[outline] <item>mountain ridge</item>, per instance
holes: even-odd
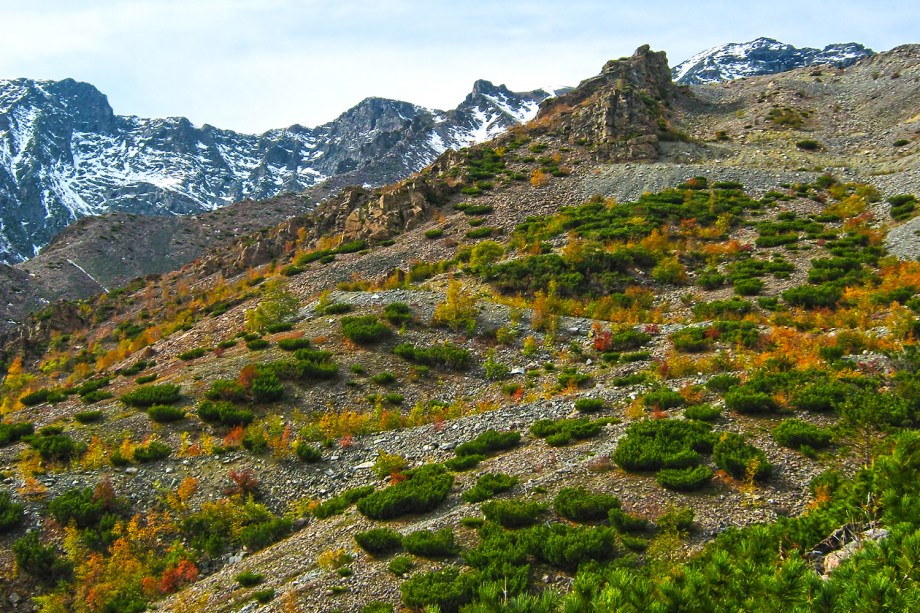
[[[205,124],[199,128],[183,117],[155,119],[115,115],[104,94],[91,85],[69,79],[56,81],[0,80],[0,261],[11,263],[31,258],[57,233],[76,218],[118,210],[132,213],[168,215],[198,213],[246,199],[263,199],[285,193],[298,193],[332,176],[348,174],[350,181],[379,186],[420,170],[448,147],[459,148],[486,139],[536,113],[536,104],[549,94],[540,90],[518,94],[485,81],[476,81],[472,93],[451,111],[434,111],[406,102],[374,97],[366,98],[331,122],[312,128],[295,125],[254,135],[242,134]],[[385,155],[397,145],[401,156]]]

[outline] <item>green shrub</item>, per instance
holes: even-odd
[[[692,309],[692,313],[697,320],[723,318],[741,317],[749,313],[753,310],[753,305],[750,301],[743,300],[737,297],[732,297],[731,299],[697,303]]]
[[[344,336],[349,340],[355,343],[362,344],[374,343],[379,341],[389,334],[390,330],[386,325],[379,321],[377,317],[373,315],[364,315],[366,316],[344,317],[341,321],[341,325]]]
[[[167,445],[158,441],[152,441],[145,446],[139,446],[134,449],[134,458],[137,462],[146,463],[161,460],[167,458],[171,453],[171,448]]]
[[[394,326],[402,326],[412,321],[413,313],[410,307],[404,303],[400,302],[389,303],[384,309],[383,314],[384,318]]]
[[[13,543],[12,549],[17,567],[42,583],[51,585],[64,578],[68,577],[72,571],[72,566],[67,560],[59,558],[55,545],[42,545],[39,540],[38,532],[31,532]]]
[[[306,338],[285,338],[277,341],[277,346],[286,351],[295,351],[301,349],[309,349],[312,345],[310,340]]]
[[[686,533],[692,530],[695,513],[693,509],[689,507],[672,507],[659,517],[656,522],[660,531],[668,533]]]
[[[284,394],[284,386],[274,372],[270,371],[263,371],[253,378],[250,390],[254,400],[259,403],[265,403],[272,402],[281,398]]]
[[[661,410],[666,410],[684,405],[686,401],[678,392],[666,388],[662,388],[647,393],[643,398],[645,406],[651,407],[655,407]]]
[[[832,434],[829,430],[821,428],[797,419],[787,419],[774,429],[772,433],[774,439],[779,445],[794,449],[801,449],[804,445],[816,449],[827,447],[831,442]]]
[[[483,501],[500,493],[510,490],[519,482],[518,478],[500,473],[486,473],[478,477],[476,484],[462,495],[463,500],[473,503]]]
[[[37,435],[30,435],[22,439],[37,451],[43,460],[48,461],[66,462],[83,452],[86,448],[85,444],[76,442],[66,435],[50,430],[46,427]]]
[[[582,487],[574,488],[570,487],[561,489],[554,498],[553,509],[556,514],[572,521],[581,522],[588,522],[604,520],[608,517],[610,510],[621,507],[618,497],[606,494],[593,493]]]
[[[53,394],[51,389],[43,388],[36,391],[24,395],[18,400],[26,406],[34,406],[49,401],[49,397]]]
[[[435,239],[439,238],[443,236],[444,232],[443,228],[433,228],[424,232],[424,236],[428,239]]]
[[[568,445],[573,439],[580,440],[591,438],[599,434],[605,420],[599,420],[591,421],[588,417],[583,418],[553,420],[547,419],[539,420],[532,425],[530,430],[532,434],[541,438],[545,438],[547,444],[554,447]]]
[[[251,571],[245,571],[238,574],[233,579],[242,587],[247,588],[256,586],[264,581],[264,575],[260,573],[256,573]]]
[[[97,390],[80,395],[81,401],[85,404],[92,404],[114,397],[111,392],[104,390]],[[139,381],[145,377],[140,377],[137,382],[141,382]]]
[[[246,390],[238,381],[220,379],[212,382],[211,386],[204,394],[205,398],[212,400],[219,400],[235,402],[240,402],[247,399],[247,394]]]
[[[838,303],[842,296],[842,290],[839,285],[832,283],[826,283],[817,286],[805,285],[797,286],[783,292],[782,297],[789,305],[807,308],[833,308]]]
[[[578,411],[584,413],[594,413],[602,410],[606,408],[606,402],[600,398],[580,398],[576,400],[574,407]]]
[[[362,514],[371,519],[390,519],[404,515],[427,512],[433,510],[447,497],[455,479],[441,465],[426,465],[409,472],[408,479],[390,486],[382,490],[376,491],[358,501],[357,508]]]
[[[185,361],[189,361],[203,356],[210,350],[203,347],[198,347],[191,350],[178,354],[179,359]]]
[[[394,608],[392,604],[384,601],[372,601],[361,608],[359,613],[394,613]]]
[[[620,532],[641,532],[649,529],[649,522],[647,519],[629,514],[618,508],[612,508],[608,515],[608,521],[610,525]]]
[[[498,452],[512,448],[518,445],[520,438],[520,433],[512,431],[501,433],[491,429],[485,431],[472,440],[457,446],[455,450],[455,455],[459,457],[464,456],[479,455],[488,456]]]
[[[464,236],[468,239],[477,239],[484,238],[499,234],[500,234],[502,229],[490,226],[483,226],[481,227],[475,228],[466,232]]]
[[[736,386],[740,383],[740,377],[734,375],[724,374],[718,374],[712,376],[705,384],[708,389],[719,392],[725,392]]]
[[[486,378],[491,381],[498,381],[506,379],[510,376],[510,367],[494,359],[495,358],[490,355],[483,365]]]
[[[292,524],[290,520],[283,518],[272,518],[267,521],[259,522],[244,526],[240,533],[240,541],[248,550],[253,551],[263,549],[287,536],[291,532]]]
[[[106,501],[95,496],[93,488],[85,488],[81,489],[72,489],[67,491],[55,498],[49,503],[48,510],[61,525],[66,526],[72,522],[77,528],[84,529],[97,525],[108,510]]]
[[[479,465],[482,461],[486,459],[486,455],[477,454],[454,457],[442,463],[446,468],[452,471],[459,472],[471,469]]]
[[[809,151],[813,151],[822,147],[819,142],[815,140],[811,139],[804,139],[796,142],[796,147],[803,150]]]
[[[680,329],[670,335],[670,339],[674,345],[675,349],[682,352],[698,352],[705,351],[711,348],[713,342],[711,337],[707,335],[707,328],[697,326]]]
[[[554,566],[570,572],[575,572],[581,565],[591,561],[601,561],[610,559],[617,556],[616,536],[614,531],[606,527],[567,526],[560,524],[553,524],[537,532],[539,541],[539,557]]]
[[[430,606],[443,613],[456,613],[462,605],[470,601],[476,588],[475,580],[471,574],[461,574],[456,568],[448,568],[444,570],[414,575],[401,584],[400,590],[403,601],[406,606],[419,609]]]
[[[253,593],[253,599],[261,604],[265,604],[271,601],[275,597],[276,593],[273,588],[269,588],[260,590]]]
[[[392,373],[388,371],[383,371],[376,374],[371,377],[371,381],[376,384],[381,385],[390,385],[397,382],[397,377]]]
[[[734,282],[734,291],[737,295],[744,296],[753,296],[758,294],[763,290],[765,283],[759,279],[753,278],[747,278],[743,279],[740,279]]]
[[[257,351],[262,350],[266,348],[270,345],[269,341],[262,338],[257,338],[250,341],[246,342],[246,347],[251,351]]]
[[[468,368],[472,360],[471,352],[446,341],[441,344],[423,348],[418,347],[409,343],[401,343],[394,348],[393,353],[401,358],[414,363],[429,366],[440,366],[460,370]]]
[[[328,315],[334,315],[347,313],[352,311],[353,309],[352,305],[345,303],[333,303],[328,305],[322,309],[322,313]]]
[[[701,287],[707,290],[713,290],[723,286],[726,281],[725,275],[719,273],[717,269],[712,268],[705,270],[698,275],[696,281]]]
[[[134,381],[140,385],[150,383],[156,380],[159,376],[156,372],[151,374],[139,377]]]
[[[247,408],[238,407],[230,402],[224,401],[211,401],[205,400],[200,403],[197,412],[198,416],[203,420],[209,422],[219,422],[226,426],[246,425],[252,422],[255,418],[253,411]]]
[[[613,454],[613,460],[627,471],[655,471],[665,468],[682,468],[699,464],[701,460],[700,453],[706,453],[712,449],[713,439],[709,426],[699,421],[687,421],[667,419],[641,421],[632,424],[626,429],[626,434],[619,442]]]
[[[304,462],[313,463],[317,462],[321,460],[321,451],[303,441],[298,441],[295,446],[295,452],[299,459]]]
[[[437,531],[422,530],[410,533],[402,539],[402,545],[408,553],[424,557],[434,558],[452,556],[460,552],[455,540],[454,534],[451,528],[444,528]]]
[[[23,515],[23,505],[18,503],[14,503],[9,492],[5,491],[0,491],[0,534],[10,531],[18,526],[21,522]]]
[[[10,423],[0,423],[0,447],[14,443],[25,437],[34,433],[34,424],[27,422],[14,422]]]
[[[688,419],[692,419],[709,422],[718,419],[721,414],[721,407],[705,404],[688,407],[684,411],[684,416]]]
[[[671,490],[684,491],[690,491],[698,489],[706,485],[711,478],[712,474],[711,470],[702,464],[694,467],[667,469],[660,470],[656,475],[656,480],[661,486]]]
[[[300,274],[305,270],[303,267],[291,264],[283,267],[280,271],[282,275],[286,277],[293,276]]]
[[[390,572],[397,576],[402,576],[409,572],[414,566],[412,559],[407,556],[399,556],[390,561],[387,567]]]
[[[374,486],[359,486],[361,487],[352,488],[314,507],[311,512],[318,519],[324,519],[341,513],[351,505],[374,492]]]
[[[354,537],[357,544],[367,552],[373,555],[383,555],[398,551],[402,548],[402,536],[396,531],[386,528],[378,528],[367,531],[356,533]]]
[[[497,523],[506,528],[518,528],[533,525],[546,510],[546,504],[520,499],[502,499],[500,500],[493,500],[483,504],[481,509],[487,520]]]
[[[780,407],[772,397],[768,393],[757,392],[742,388],[738,388],[725,394],[725,407],[729,410],[744,414],[753,415],[777,412]]]
[[[176,402],[181,398],[180,385],[170,384],[161,384],[157,385],[148,385],[140,387],[122,396],[121,401],[127,405],[138,407],[148,407],[157,404],[171,404]]]
[[[853,391],[851,386],[841,382],[821,382],[797,388],[792,394],[789,401],[790,406],[796,409],[814,412],[827,412],[835,410],[846,401]]]
[[[165,423],[178,421],[185,418],[185,409],[167,405],[153,405],[147,409],[147,413],[151,420],[158,423]]]
[[[755,480],[765,480],[772,472],[773,466],[767,460],[763,451],[747,443],[741,435],[727,432],[723,434],[713,447],[713,459],[718,467],[724,470],[737,479],[744,479],[750,475]]]

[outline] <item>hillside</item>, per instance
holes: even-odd
[[[665,55],[643,47],[542,106],[533,121],[483,145],[444,154],[419,174],[384,188],[347,188],[308,213],[209,250],[182,269],[78,302],[50,304],[7,341],[0,441],[0,563],[0,599],[13,610],[39,610],[198,611],[383,611],[439,605],[442,611],[716,609],[909,610],[917,600],[918,474],[917,261],[900,258],[916,219],[919,47],[905,46],[832,71],[810,69],[692,88],[673,85]]]

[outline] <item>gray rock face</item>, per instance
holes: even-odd
[[[115,115],[106,97],[90,84],[73,81],[16,80],[0,80],[0,262],[13,263],[31,258],[59,232],[78,218],[116,211],[149,215],[178,215],[203,212],[246,199],[258,200],[308,189],[332,177],[342,177],[331,189],[344,183],[380,185],[399,180],[426,166],[448,148],[458,148],[489,139],[511,126],[530,119],[548,93],[541,90],[519,94],[485,81],[477,81],[471,94],[456,109],[446,112],[430,110],[409,103],[379,98],[367,98],[332,122],[312,129],[296,125],[254,136],[208,126],[197,127],[184,118],[149,119]]]
[[[678,84],[691,85],[720,82],[746,77],[772,74],[812,65],[829,64],[838,67],[848,66],[860,59],[875,54],[872,50],[856,43],[831,44],[823,49],[799,48],[768,38],[759,38],[746,43],[729,43],[702,52],[675,66],[672,70],[672,77]]]

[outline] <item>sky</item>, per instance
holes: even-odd
[[[751,4],[734,1],[596,0],[332,0],[0,0],[0,78],[75,79],[91,83],[106,95],[116,114],[148,117],[187,116],[193,123],[252,133],[299,124],[312,127],[330,121],[368,95],[400,99],[431,108],[451,109],[463,100],[479,77],[521,92],[548,86],[571,85],[598,73],[606,60],[632,54],[642,43],[666,52],[672,66],[700,51],[727,42],[745,42],[764,35],[797,46],[821,47],[836,42],[860,42],[880,52],[905,43],[920,43],[920,3],[915,0],[855,1],[772,0]]]

